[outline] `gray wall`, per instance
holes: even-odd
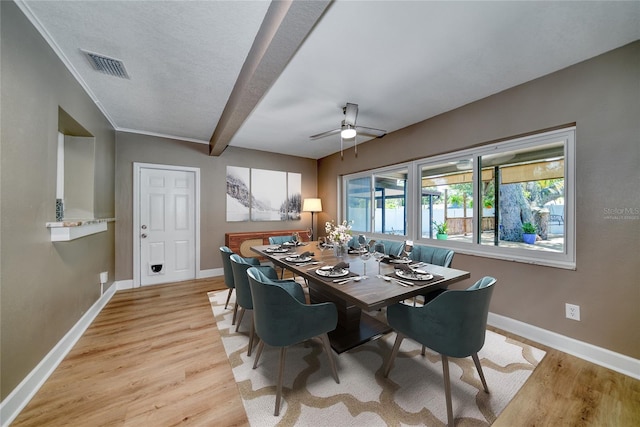
[[[346,153],[344,162],[336,154],[318,162],[319,197],[323,200],[324,213],[320,215],[320,222],[336,217],[336,181],[340,175],[465,148],[481,143],[574,122],[577,126],[576,147],[576,223],[577,269],[573,271],[457,254],[453,266],[472,272],[472,281],[488,274],[499,278],[491,306],[492,312],[636,358],[640,358],[640,219],[615,220],[606,218],[605,208],[640,208],[640,41],[598,57],[393,133],[383,139],[358,146],[358,158],[354,159],[352,150]],[[581,305],[581,322],[564,318],[565,302]]]
[[[222,268],[219,247],[224,244],[225,232],[263,231],[286,229],[302,229],[310,227],[310,213],[303,213],[301,221],[249,222],[226,222],[226,165],[302,173],[302,198],[316,197],[316,160],[229,147],[218,157],[208,157],[208,146],[200,144],[127,133],[117,132],[116,187],[116,246],[118,250],[116,256],[116,280],[127,280],[133,278],[133,227],[132,210],[133,184],[133,163],[138,162],[192,167],[200,167],[201,181],[201,270]]]
[[[115,132],[80,86],[14,3],[2,1],[0,5],[1,25],[1,172],[0,277],[1,395],[3,400],[70,329],[100,296],[99,271],[109,271],[112,279],[115,271],[114,252],[114,224],[110,222],[108,231],[73,241],[52,243],[45,223],[55,220],[58,107],[62,108],[96,137],[95,158],[95,184],[94,211],[97,217],[114,217],[114,174]]]

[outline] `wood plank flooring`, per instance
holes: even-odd
[[[11,426],[167,426],[172,425],[215,426],[243,426],[249,424],[218,332],[215,326],[206,292],[225,288],[221,277],[117,292],[71,351],[14,422]],[[625,376],[552,349],[544,348],[548,353],[529,380],[499,417],[493,426],[640,426],[640,382]]]

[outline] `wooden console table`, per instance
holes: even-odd
[[[251,251],[251,246],[269,245],[269,237],[276,236],[291,235],[295,232],[298,232],[301,241],[308,241],[307,230],[294,229],[296,230],[285,230],[263,231],[249,232],[225,233],[225,245],[230,248],[233,252],[245,257],[254,257],[256,256],[255,252]]]

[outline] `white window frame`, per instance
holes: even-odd
[[[341,182],[341,195],[339,203],[342,218],[346,218],[347,197],[346,186],[347,181],[354,178],[373,177],[377,174],[403,168],[408,168],[406,207],[407,211],[407,234],[403,236],[375,233],[370,233],[372,238],[382,238],[393,240],[408,238],[419,244],[449,248],[463,254],[569,269],[576,269],[575,250],[575,141],[576,127],[572,126],[561,129],[513,139],[417,160],[343,176]],[[565,234],[563,252],[543,251],[536,251],[523,248],[510,248],[477,243],[478,219],[483,203],[474,203],[473,212],[473,243],[465,242],[422,238],[420,227],[421,215],[420,202],[421,198],[420,171],[423,166],[458,160],[462,158],[473,158],[473,200],[480,200],[478,177],[479,158],[484,155],[504,151],[511,151],[529,147],[534,147],[559,140],[564,140],[564,181],[565,216],[564,220]],[[370,199],[374,200],[373,188]],[[373,231],[373,218],[371,218],[371,228]]]

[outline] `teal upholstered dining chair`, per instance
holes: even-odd
[[[260,340],[257,350],[253,367],[256,368],[265,343],[271,346],[280,347],[280,359],[274,415],[279,415],[286,351],[288,347],[315,337],[320,337],[325,350],[328,356],[335,383],[339,383],[338,375],[327,333],[335,328],[337,324],[337,309],[333,303],[306,304],[305,295],[300,284],[292,280],[278,281],[271,280],[259,269],[251,267],[247,271],[253,299],[253,310],[256,332]]]
[[[230,257],[233,253],[229,247],[225,246],[220,246],[220,251],[223,265],[224,279],[224,283],[229,289],[225,305],[225,309],[227,308],[230,298],[235,287],[233,272],[231,264]],[[253,265],[260,265],[258,258],[244,258],[247,262]],[[238,305],[236,304],[234,305],[233,314],[232,325],[235,324],[237,313],[237,309]]]
[[[448,357],[461,358],[471,356],[477,369],[485,392],[489,392],[477,353],[484,346],[489,305],[496,279],[491,277],[484,277],[466,290],[447,290],[430,302],[421,307],[414,307],[402,304],[395,304],[387,308],[387,317],[389,325],[398,333],[392,351],[384,369],[384,377],[388,376],[401,343],[406,336],[423,345],[428,347],[441,354],[447,409],[448,425],[452,427],[454,422],[451,398]]]
[[[283,235],[281,236],[271,236],[268,238],[270,246],[271,245],[280,245],[284,243],[291,242],[292,240],[292,236],[290,235]]]
[[[415,245],[410,255],[410,258],[415,261],[446,267],[450,267],[455,253],[453,250],[438,247],[434,247],[422,245]]]
[[[417,262],[424,262],[430,264],[450,268],[455,254],[453,250],[438,247],[434,247],[423,245],[415,245],[410,255],[411,259]],[[445,290],[437,289],[429,292],[430,293],[423,294],[424,300],[424,304],[433,299]],[[414,297],[414,304],[416,299]]]
[[[271,245],[282,245],[283,243],[287,243],[292,241],[293,239],[291,235],[282,235],[280,236],[272,236],[268,237],[269,243]],[[280,273],[281,278],[284,278],[284,273],[285,269],[281,267],[281,275]]]
[[[233,273],[236,292],[236,303],[240,309],[236,324],[236,331],[237,333],[245,313],[248,309],[252,314],[253,306],[252,296],[247,273],[248,268],[253,267],[258,269],[270,279],[277,279],[277,272],[270,266],[256,266],[237,254],[231,254],[230,259]],[[250,338],[248,347],[247,356],[251,356],[255,334],[255,326],[253,316],[254,315],[250,314]]]

